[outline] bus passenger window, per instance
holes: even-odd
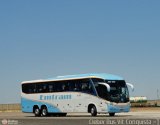
[[[87,92],[89,89],[87,83],[82,83],[82,91]]]
[[[92,86],[90,82],[88,81],[85,82],[85,81],[81,83],[82,85],[82,92],[87,93],[94,95],[94,91]]]
[[[48,92],[48,90],[47,85],[43,85],[43,90],[44,94],[46,92]]]
[[[66,85],[64,83],[62,86],[62,91],[66,91]]]
[[[75,82],[74,91],[79,91],[79,88],[77,84]]]
[[[49,92],[53,92],[53,85],[49,85]]]
[[[22,90],[23,92],[28,94],[35,93],[35,85],[33,84],[23,84],[22,86]]]

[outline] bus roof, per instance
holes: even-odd
[[[43,79],[37,80],[25,81],[21,83],[33,83],[40,82],[55,81],[70,80],[78,79],[89,78],[99,78],[107,80],[125,80],[121,77],[116,75],[103,73],[92,73],[88,74],[84,74],[72,75],[59,76],[47,79]]]

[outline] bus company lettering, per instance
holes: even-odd
[[[70,95],[40,95],[40,100],[66,100],[71,99],[72,96]]]

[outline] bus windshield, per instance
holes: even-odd
[[[129,102],[129,94],[127,86],[124,80],[105,80],[105,81],[102,79],[93,79],[92,81],[94,82],[95,86],[95,87],[97,91],[98,96],[104,99],[112,102],[121,103]],[[110,91],[108,91],[106,86],[102,84],[99,83],[103,83],[102,82],[109,85],[110,87]]]

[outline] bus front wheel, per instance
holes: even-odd
[[[96,116],[97,114],[97,110],[95,106],[94,105],[91,107],[91,111],[90,111],[92,116]]]

